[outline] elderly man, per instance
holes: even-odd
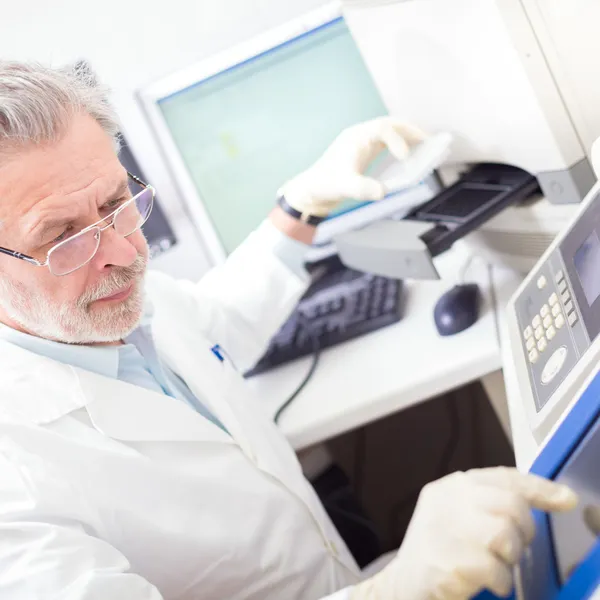
[[[553,510],[571,508],[575,496],[565,488],[509,470],[487,470],[456,474],[425,488],[402,548],[386,570],[362,583],[356,565],[303,475],[294,453],[245,386],[233,365],[246,367],[256,360],[308,285],[301,261],[317,222],[345,196],[377,199],[384,193],[380,184],[361,173],[385,145],[400,157],[421,134],[388,118],[357,125],[342,133],[317,164],[283,186],[283,197],[265,222],[227,261],[196,284],[146,272],[149,251],[140,229],[152,209],[154,189],[123,169],[115,152],[118,127],[104,91],[85,73],[0,61],[0,597],[18,599],[315,600],[332,594],[337,598],[396,600],[464,599],[485,588],[504,594],[511,590],[511,568],[533,534],[530,507]]]

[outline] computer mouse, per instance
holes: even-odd
[[[440,335],[444,336],[448,336],[456,334],[468,328],[477,321],[479,314],[481,296],[479,288],[476,284],[461,284],[454,287],[442,295],[437,302],[434,311],[434,319],[436,327]]]

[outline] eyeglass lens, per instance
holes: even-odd
[[[84,265],[92,259],[99,247],[101,232],[101,227],[94,227],[84,233],[77,235],[58,246],[50,253],[49,260],[50,271],[57,276],[68,274]],[[152,188],[146,188],[137,195],[135,200],[117,213],[114,217],[112,224],[116,232],[123,237],[129,236],[141,227],[149,217],[153,203],[153,192]]]

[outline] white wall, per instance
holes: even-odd
[[[160,153],[134,96],[136,89],[177,69],[192,63],[325,3],[320,0],[113,0],[86,3],[80,0],[3,0],[0,18],[0,54],[1,58],[32,59],[59,64],[81,58],[89,60],[101,78],[114,89],[114,100],[122,120],[125,134],[149,180],[156,186],[181,241],[180,246],[157,260],[156,266],[181,276],[197,277],[208,268],[208,260],[195,231],[189,223],[172,181],[161,159]]]

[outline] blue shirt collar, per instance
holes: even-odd
[[[90,346],[57,342],[34,336],[19,331],[0,323],[0,338],[32,352],[63,363],[90,371],[100,375],[112,378],[118,379],[120,358],[134,351],[128,345],[112,346]],[[153,312],[152,305],[146,301],[144,308],[144,313],[141,326],[144,327],[149,325]]]

